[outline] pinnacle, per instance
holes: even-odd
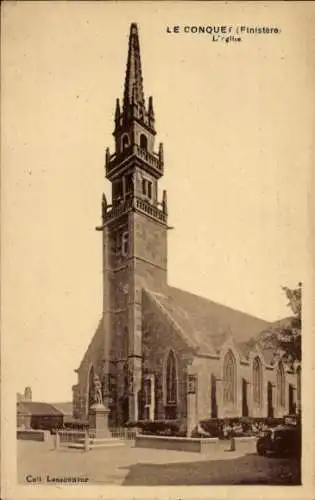
[[[129,43],[127,64],[125,80],[123,111],[127,111],[128,106],[133,102],[141,106],[144,106],[144,96],[142,78],[140,48],[137,24],[133,22],[130,27]]]

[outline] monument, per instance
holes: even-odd
[[[109,429],[108,422],[108,418],[110,410],[103,404],[102,390],[102,386],[99,378],[96,374],[94,377],[94,402],[89,409],[88,417],[89,421],[89,430],[91,435],[96,439],[101,438],[111,438],[111,433]]]

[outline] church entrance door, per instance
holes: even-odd
[[[249,412],[248,409],[248,399],[247,390],[248,384],[247,386],[247,382],[243,377],[242,382],[242,416],[244,417],[248,417]]]
[[[218,414],[217,401],[216,380],[216,379],[214,375],[211,375],[211,417],[213,418],[217,418]]]

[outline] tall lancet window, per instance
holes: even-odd
[[[166,372],[166,403],[169,405],[176,404],[177,400],[177,380],[176,359],[173,351],[171,350],[169,354],[167,359]]]
[[[278,407],[282,408],[285,407],[285,376],[283,364],[281,361],[278,366],[277,373],[276,383],[277,387],[277,399]]]
[[[225,356],[224,360],[223,373],[223,381],[224,385],[223,398],[225,403],[235,404],[237,395],[237,383],[236,364],[236,360],[234,355],[230,349]]]
[[[262,405],[262,365],[260,360],[259,357],[256,357],[253,362],[253,401],[256,406],[261,407]]]

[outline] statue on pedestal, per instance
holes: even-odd
[[[102,391],[102,385],[98,376],[99,375],[95,375],[94,378],[94,403],[97,404],[103,404]]]

